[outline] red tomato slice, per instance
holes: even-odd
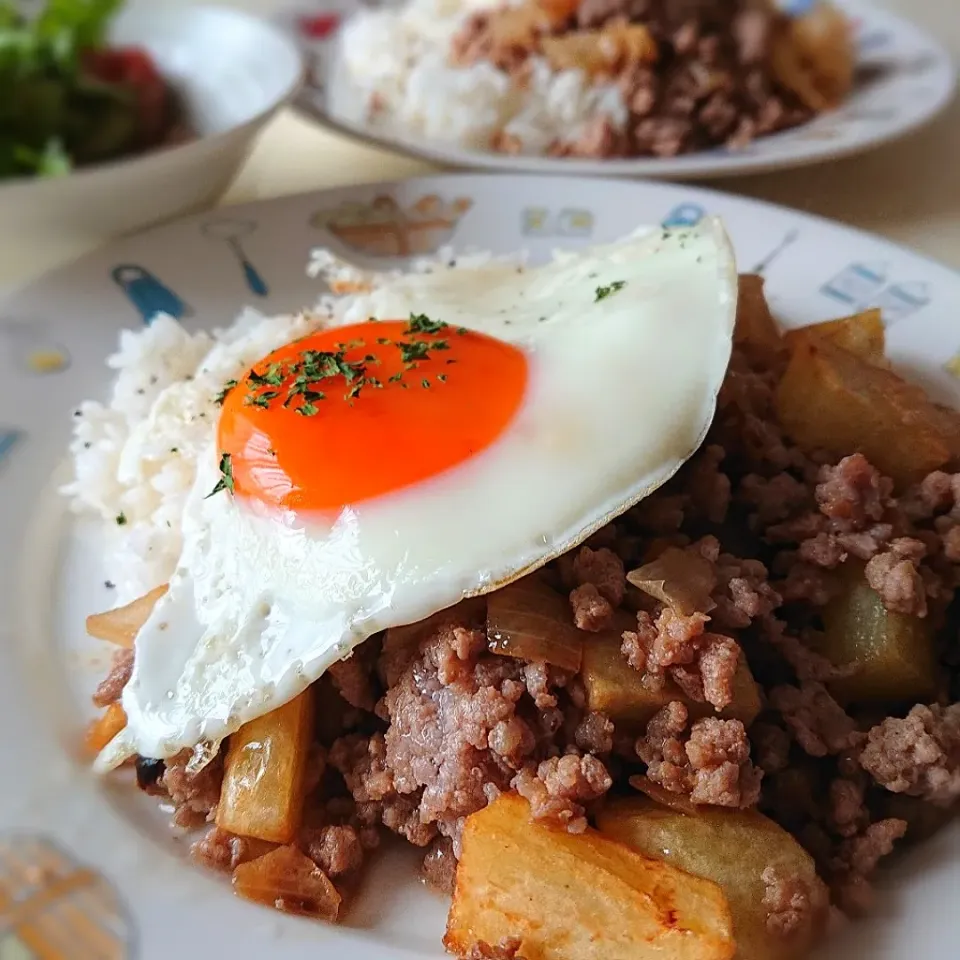
[[[84,67],[91,76],[106,83],[126,86],[131,89],[135,97],[139,131],[139,146],[144,149],[155,145],[161,141],[165,133],[168,119],[167,113],[168,91],[167,85],[148,52],[140,48],[131,47],[90,51],[84,56]]]

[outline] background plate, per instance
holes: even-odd
[[[52,959],[197,957],[206,954],[286,960],[330,948],[330,955],[359,960],[440,957],[445,904],[417,884],[411,851],[391,851],[379,861],[345,927],[335,928],[279,915],[233,898],[226,883],[184,862],[187,842],[170,834],[154,802],[126,784],[94,779],[77,748],[89,712],[87,696],[103,671],[109,651],[83,635],[84,615],[110,606],[110,559],[96,525],[71,518],[57,495],[72,409],[81,399],[106,396],[112,373],[103,365],[122,328],[136,328],[161,307],[179,314],[189,328],[223,325],[246,303],[272,314],[312,304],[323,289],[303,272],[310,248],[323,244],[368,266],[398,266],[404,256],[435,252],[442,244],[507,252],[526,247],[534,260],[544,260],[552,249],[612,240],[641,223],[691,223],[708,212],[724,217],[736,245],[741,269],[765,272],[775,312],[793,326],[880,304],[887,314],[890,354],[898,367],[925,382],[942,399],[960,404],[960,277],[946,268],[874,237],[797,213],[709,191],[649,183],[476,175],[426,178],[286,198],[204,214],[119,241],[30,285],[0,309],[0,542],[6,547],[0,565],[0,784],[0,894],[0,928],[0,957],[23,956],[20,946]],[[960,829],[908,854],[888,876],[874,919],[848,928],[821,957],[867,956],[879,960],[916,956],[936,960],[956,957],[956,892],[960,879]]]
[[[295,103],[301,111],[327,127],[367,142],[452,167],[559,174],[628,176],[673,179],[725,177],[807,165],[857,153],[905,135],[929,121],[949,103],[956,84],[956,68],[949,53],[936,40],[906,20],[876,7],[870,0],[836,0],[854,23],[859,51],[857,87],[842,107],[798,128],[759,139],[743,150],[719,148],[678,157],[592,160],[514,156],[473,150],[358,122],[336,113],[328,93],[336,81],[330,65],[338,27],[347,17],[365,6],[387,6],[394,2],[362,4],[361,0],[297,0],[277,20],[299,41],[309,61],[308,82]]]

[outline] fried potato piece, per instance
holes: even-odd
[[[244,898],[287,912],[315,917],[333,922],[337,920],[342,900],[335,886],[326,875],[310,858],[293,846],[282,846],[256,859],[239,864],[234,870],[232,880],[234,891]]]
[[[801,447],[809,451],[824,449],[840,457],[858,450],[902,489],[950,461],[956,438],[947,432],[947,417],[927,399],[921,388],[908,383],[892,371],[877,367],[827,340],[807,337],[795,342],[789,363],[778,387],[776,402],[778,416],[790,437]]]
[[[643,24],[629,24],[623,21],[614,21],[595,31],[575,31],[559,36],[544,36],[541,41],[541,50],[554,70],[580,70],[591,76],[611,74],[623,69],[625,65],[654,63],[658,56],[658,48],[655,40]]]
[[[735,950],[729,906],[717,885],[645,856],[592,830],[576,835],[531,822],[528,802],[515,795],[503,794],[487,808],[467,818],[444,945],[455,955],[466,955],[482,943],[495,944],[512,937],[521,941],[517,957],[537,960],[730,960]]]
[[[693,875],[714,881],[726,893],[733,918],[738,960],[791,960],[805,955],[822,933],[827,916],[828,898],[812,859],[785,830],[755,811],[736,811],[701,806],[694,817],[660,805],[645,797],[619,798],[604,806],[597,819],[601,832],[633,847],[645,855],[661,859]],[[764,903],[767,886],[763,875],[768,869],[803,886],[807,892],[806,910],[798,911],[797,927],[786,936],[768,927],[768,908]]]
[[[793,92],[809,109],[820,112],[838,107],[852,90],[856,60],[856,51],[851,24],[843,13],[825,0],[817,0],[808,13],[800,17],[783,19],[772,40],[770,62],[773,74],[782,85]]]
[[[899,701],[926,702],[934,699],[937,686],[937,673],[933,623],[929,620],[888,611],[877,594],[865,580],[863,564],[850,559],[837,574],[843,589],[823,610],[824,628],[820,652],[838,666],[854,663],[859,668],[855,674],[829,682],[830,691],[843,702]]]
[[[773,358],[783,352],[784,345],[778,324],[771,314],[764,290],[765,281],[763,277],[755,274],[741,274],[738,279],[738,299],[733,341],[738,345],[747,349],[758,356]]]
[[[86,731],[84,739],[84,747],[89,755],[95,756],[114,739],[117,734],[127,726],[127,719],[124,709],[118,701],[109,705],[101,716],[92,721]]]
[[[314,721],[313,687],[309,688],[285,705],[244,725],[230,738],[220,801],[216,816],[217,826],[231,833],[277,843],[291,843],[301,826],[304,797],[304,780]]]
[[[103,613],[88,616],[86,620],[86,630],[89,635],[129,649],[133,646],[136,636],[150,615],[157,602],[167,591],[168,585],[164,584],[126,605]]]
[[[654,714],[671,701],[681,701],[686,705],[693,719],[714,714],[711,704],[691,700],[670,682],[660,691],[649,691],[641,681],[641,674],[630,666],[621,652],[622,631],[635,629],[636,623],[632,617],[622,613],[615,628],[592,636],[584,645],[581,674],[590,710],[604,713],[616,723],[639,727],[647,723]],[[745,658],[741,657],[734,683],[732,702],[718,715],[725,719],[739,719],[748,727],[760,712],[761,705],[759,691]]]
[[[792,347],[804,340],[812,337],[824,339],[856,355],[871,364],[884,367],[888,366],[885,351],[885,330],[880,309],[873,308],[851,316],[828,321],[788,331],[784,335],[785,342]]]

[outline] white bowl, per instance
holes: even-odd
[[[181,5],[147,0],[141,5],[131,5],[113,21],[110,37],[112,44],[142,46],[153,56],[162,74],[178,93],[195,138],[182,144],[78,170],[62,178],[0,180],[0,230],[37,237],[54,230],[61,236],[106,236],[132,230],[212,204],[224,192],[250,151],[259,132],[279,108],[292,99],[303,80],[303,63],[297,48],[280,30],[247,14],[225,8]]]

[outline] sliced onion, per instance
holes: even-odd
[[[99,614],[88,616],[86,622],[86,628],[89,635],[115,644],[128,649],[132,647],[136,636],[148,618],[158,600],[167,592],[168,587],[165,583],[127,605]]]
[[[655,802],[685,815],[694,816],[699,815],[699,807],[691,801],[689,795],[672,792],[642,775],[636,775],[629,778],[629,784]]]
[[[582,656],[582,635],[573,624],[571,611],[566,598],[546,585],[539,576],[532,574],[489,595],[487,599],[487,632],[489,649],[498,654],[531,661],[543,661],[572,672],[580,671]]]
[[[716,606],[711,595],[716,586],[716,576],[713,564],[695,552],[669,547],[655,560],[627,573],[627,580],[645,593],[666,604],[682,615],[689,616],[696,612],[708,612]]]

